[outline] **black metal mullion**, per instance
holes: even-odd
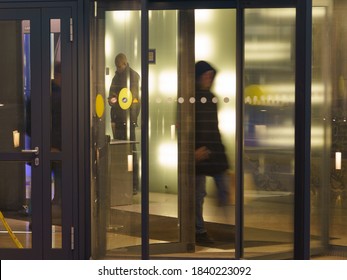
[[[141,249],[142,251],[141,258],[145,260],[149,260],[149,153],[148,124],[149,115],[148,92],[148,60],[149,38],[148,0],[143,0],[141,3],[141,50],[142,54],[141,59],[141,71],[142,75],[141,84],[142,91],[141,92],[142,105],[141,110],[141,151],[142,155],[141,174],[141,212],[142,244]]]
[[[312,27],[312,0],[301,0],[297,2],[296,29],[296,76],[295,99],[295,189],[294,222],[294,259],[310,259],[310,172],[311,114],[311,63]]]

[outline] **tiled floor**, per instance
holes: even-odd
[[[267,256],[270,258],[292,258],[293,244],[292,245],[293,235],[292,231],[293,225],[293,198],[292,194],[283,192],[270,192],[249,192],[246,197],[244,210],[245,218],[244,240],[246,245],[244,250],[245,258],[263,258]],[[209,197],[205,201],[204,215],[205,221],[220,224],[224,224],[235,225],[235,209],[234,205],[223,208],[217,206],[214,198]],[[185,253],[159,254],[151,257],[177,258],[235,258],[235,253],[234,246],[230,246],[226,249],[197,246],[194,253]],[[177,195],[150,193],[150,214],[171,217],[177,217]],[[126,256],[127,251],[125,243],[132,247],[140,244],[140,239],[133,236],[122,236],[116,232],[108,232],[107,241],[107,247],[111,256],[116,257],[120,255]],[[323,222],[320,212],[312,211],[312,235],[311,248],[322,248],[322,237],[324,229],[322,227]],[[340,230],[333,229],[335,236],[330,240],[330,244],[345,246],[347,247],[347,219],[338,219],[343,222],[336,225]],[[133,205],[119,206],[113,208],[122,211],[141,213],[140,196],[138,195],[134,200]],[[322,251],[322,254],[311,258],[314,259],[332,259],[336,254],[336,259],[347,259],[347,254],[341,252],[337,254],[332,251]],[[150,244],[168,243],[163,236],[163,240],[150,240]],[[344,209],[340,214],[346,213],[347,209]],[[122,248],[121,254],[112,254],[118,252]],[[311,208],[314,210],[315,206]]]
[[[254,192],[247,194],[244,211],[245,219],[244,239],[245,243],[245,258],[268,258],[283,258],[284,251],[290,254],[286,257],[291,258],[292,247],[292,235],[293,222],[292,213],[293,207],[291,194],[278,192]],[[137,237],[117,230],[126,225],[117,225],[120,227],[109,227],[107,233],[107,254],[106,259],[140,258],[141,250],[141,243],[140,232]],[[347,259],[346,249],[347,245],[347,209],[335,209],[335,215],[334,219],[336,227],[329,230],[334,234],[330,238],[330,244],[338,245],[339,250],[322,251],[320,255],[313,256],[312,259]],[[177,250],[178,252],[167,254],[165,250],[160,253],[151,255],[152,258],[163,258],[167,259],[174,258],[225,258],[230,259],[235,258],[234,244],[230,243],[226,246],[217,248],[200,246],[196,246],[194,253]],[[223,208],[216,205],[214,198],[208,197],[205,202],[204,215],[206,222],[231,226],[235,224],[235,209],[233,205]],[[150,193],[150,214],[174,218],[178,216],[177,195]],[[25,248],[31,248],[31,234],[28,221],[10,218],[6,218],[6,222],[10,225],[15,236]],[[322,246],[321,237],[325,231],[324,222],[320,211],[315,211],[314,205],[311,212],[312,220],[311,232],[312,236],[311,247],[318,248]],[[118,206],[111,208],[126,213],[141,213],[140,194],[134,196],[132,205]],[[1,221],[0,224],[0,248],[17,248]],[[52,244],[53,248],[61,246],[61,230],[59,226],[52,226],[53,237]],[[162,238],[150,239],[150,244],[162,244],[166,246],[176,242],[166,240],[164,233]],[[179,227],[178,223],[177,232]]]

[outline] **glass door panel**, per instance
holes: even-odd
[[[342,34],[347,30],[346,25],[342,24],[347,10],[347,5],[345,1],[338,0],[326,2],[314,0],[312,14],[313,23],[312,74],[312,109],[311,148],[312,152],[311,161],[311,228],[312,234],[315,238],[311,238],[311,254],[322,253],[323,248],[326,255],[338,255],[342,257],[346,256],[345,249],[347,245],[346,235],[347,231],[346,221],[347,205],[347,184],[345,173],[347,148],[346,141],[347,121],[346,108],[346,71],[345,62],[347,55],[345,47],[346,39]]]
[[[0,162],[2,194],[0,202],[0,249],[7,248],[32,248],[32,230],[31,197],[31,188],[32,184],[31,175],[31,162]],[[13,187],[4,189],[7,186],[11,186]]]
[[[294,184],[294,120],[295,98],[295,9],[273,9],[245,9],[244,14],[244,150],[243,158],[244,162],[244,258],[256,258],[268,254],[287,254],[289,258],[293,258],[293,242]]]
[[[311,256],[319,253],[328,248],[329,240],[329,222],[328,213],[331,213],[329,209],[329,188],[331,184],[334,184],[333,173],[338,174],[339,170],[335,169],[335,162],[329,158],[333,155],[331,148],[332,142],[331,135],[332,131],[331,122],[328,121],[331,115],[333,90],[332,91],[331,61],[330,57],[331,53],[331,46],[327,42],[332,42],[330,25],[325,24],[327,21],[331,22],[329,10],[329,3],[328,6],[318,5],[312,8],[312,74],[311,125],[311,229],[311,233],[312,237],[310,242],[311,252]],[[334,166],[330,167],[331,163]]]
[[[42,161],[43,169],[43,194],[44,208],[47,213],[43,217],[45,258],[56,259],[72,258],[74,243],[74,224],[72,212],[72,206],[74,155],[74,146],[73,129],[74,125],[73,110],[74,99],[73,78],[73,59],[74,41],[70,32],[72,20],[70,8],[57,8],[55,9],[42,9],[42,16],[43,27],[42,36],[43,49],[42,54],[44,63],[42,76],[43,82],[42,102],[43,106],[42,112],[43,116],[42,126],[48,141],[44,141],[42,150],[45,156]]]
[[[94,162],[94,179],[92,183],[93,226],[92,243],[93,250],[92,254],[94,258],[102,258],[106,256],[140,258],[141,254],[141,153],[140,147],[141,133],[141,15],[140,10],[105,10],[101,2],[98,11],[98,15],[93,23],[97,32],[93,34],[95,42],[92,46],[92,63],[93,69],[91,83],[91,102],[94,109],[93,114],[93,136],[92,134]]]
[[[72,56],[73,44],[69,37],[71,9],[42,9],[38,8],[26,10],[0,10],[0,34],[5,41],[0,48],[3,70],[1,74],[0,115],[0,171],[1,175],[0,184],[0,257],[9,258],[63,259],[72,257],[73,229],[72,213],[73,171],[73,137],[72,128],[74,124],[72,117],[73,91],[72,82],[73,60]]]
[[[171,11],[149,11],[149,46],[151,58],[149,62],[149,116],[148,125],[149,129],[148,133],[149,141],[149,210],[150,214],[149,225],[149,232],[150,244],[180,242],[180,228],[178,202],[178,194],[179,190],[178,181],[178,141],[177,128],[178,70],[178,47],[177,43],[178,13],[175,9]]]
[[[204,219],[209,232],[216,241],[211,244],[195,244],[195,206],[193,199],[195,190],[191,187],[195,185],[194,138],[195,131],[194,110],[197,102],[203,102],[195,95],[194,66],[198,60],[205,60],[216,66],[218,72],[213,90],[216,94],[215,98],[207,102],[217,103],[220,129],[227,152],[230,168],[227,172],[229,194],[227,200],[231,201],[235,198],[233,180],[234,176],[235,136],[235,99],[236,61],[235,57],[236,43],[236,15],[235,10],[207,10],[175,11],[156,10],[149,13],[149,146],[149,175],[150,243],[158,246],[151,246],[150,255],[177,253],[182,256],[187,253],[193,253],[195,257],[203,256],[207,252],[219,252],[220,258],[232,258],[234,254],[234,205],[218,205],[216,187],[211,177],[207,177],[207,195],[204,202]],[[226,25],[230,32],[223,32]]]
[[[34,186],[33,173],[37,174],[38,168],[35,163],[38,158],[38,153],[32,150],[32,114],[31,110],[32,90],[32,78],[36,74],[32,74],[31,61],[35,56],[35,51],[31,51],[32,44],[30,30],[37,25],[29,19],[4,19],[1,13],[0,34],[4,41],[0,47],[0,58],[2,66],[0,82],[1,86],[0,103],[0,219],[0,250],[5,248],[20,249],[33,249],[33,233],[32,229],[33,212],[40,211],[40,205],[32,205],[32,193],[38,194],[39,184]],[[11,18],[11,12],[7,12],[6,17]],[[12,18],[20,17],[20,13]],[[36,138],[35,146],[39,143]]]
[[[201,61],[205,61],[212,65],[216,70],[214,81],[210,90],[213,94],[212,98],[201,97],[197,85],[195,97],[195,110],[199,112],[195,117],[195,128],[198,132],[196,135],[195,144],[198,145],[203,142],[212,152],[212,157],[214,151],[213,147],[216,143],[216,136],[208,137],[205,139],[198,139],[198,135],[206,137],[206,128],[196,128],[200,125],[209,129],[214,127],[210,124],[211,120],[207,121],[201,118],[205,114],[211,116],[207,111],[211,109],[204,109],[205,104],[212,103],[216,104],[218,119],[218,127],[222,143],[224,146],[228,164],[228,168],[225,172],[226,187],[223,191],[219,191],[214,177],[208,172],[203,174],[206,180],[206,194],[203,206],[203,217],[208,236],[213,240],[213,244],[205,244],[196,240],[197,245],[196,250],[197,254],[207,251],[213,254],[219,251],[219,257],[230,258],[234,258],[235,248],[235,173],[236,101],[236,10],[232,9],[199,9],[195,11],[195,62]],[[196,202],[199,195],[197,187],[196,189]],[[196,177],[196,184],[202,176],[200,175]],[[197,158],[196,160],[195,168],[198,170]],[[212,169],[213,165],[207,168]],[[215,133],[212,131],[208,133]]]

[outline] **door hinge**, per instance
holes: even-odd
[[[73,20],[74,19],[70,18],[70,42],[74,41],[73,40]]]
[[[75,227],[71,226],[71,250],[74,250],[74,228]]]

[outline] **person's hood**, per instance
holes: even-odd
[[[195,79],[197,79],[204,73],[211,70],[215,72],[213,73],[216,74],[216,69],[210,65],[210,64],[205,61],[198,61],[195,65]]]

